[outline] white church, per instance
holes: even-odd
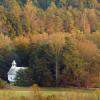
[[[15,80],[17,72],[22,69],[23,70],[27,68],[25,67],[17,67],[16,61],[14,60],[13,59],[12,65],[9,71],[8,72],[8,81],[11,82],[11,83],[17,81]]]

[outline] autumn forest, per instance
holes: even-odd
[[[25,70],[20,70],[17,74],[16,81],[16,85],[21,86],[29,86],[35,83],[41,86],[49,87],[58,86],[65,87],[69,86],[82,87],[100,87],[100,0],[0,0],[0,78],[7,81],[7,73],[11,65],[13,59],[15,59],[18,65],[19,66],[29,67]]]

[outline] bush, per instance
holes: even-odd
[[[15,81],[16,79],[15,85],[20,86],[31,86],[33,84],[32,75],[32,71],[29,67],[28,69],[20,70],[17,72],[17,75]]]
[[[37,84],[33,84],[31,87],[31,89],[34,93],[36,96],[36,94],[40,94],[40,88]]]
[[[6,87],[7,83],[4,81],[0,79],[0,89],[2,89]]]

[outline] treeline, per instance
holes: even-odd
[[[7,72],[11,66],[11,63],[14,58],[17,62],[19,66],[23,66],[27,67],[28,65],[29,69],[28,70],[19,72],[18,75],[16,84],[19,85],[25,86],[26,85],[31,85],[34,83],[38,84],[41,86],[70,86],[89,87],[99,87],[100,77],[100,48],[99,50],[100,44],[100,34],[98,33],[91,34],[86,36],[85,34],[81,33],[57,33],[52,35],[42,34],[24,36],[22,35],[15,38],[13,40],[8,37],[1,34],[0,37],[0,74],[3,79],[6,79],[7,75]]]
[[[70,32],[79,30],[84,32],[85,33],[89,33],[97,31],[100,31],[100,22],[99,24],[100,16],[100,5],[97,0],[32,0],[34,1],[30,0],[25,1],[25,0],[3,0],[0,7],[0,32],[4,34],[12,37],[17,36],[21,34],[25,35],[30,34],[40,34],[44,33],[51,34],[57,32]],[[21,2],[23,1],[23,3]],[[46,6],[48,7],[45,7]]]

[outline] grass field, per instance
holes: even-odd
[[[100,90],[98,89],[99,90],[93,89],[80,89],[64,88],[41,88],[41,89],[37,95],[39,95],[39,98],[41,94],[43,98],[44,97],[48,97],[46,98],[50,97],[52,99],[41,99],[41,100],[100,100]],[[8,89],[4,90],[0,90],[0,100],[40,100],[40,99],[36,99],[34,98],[35,99],[25,99],[26,96],[26,98],[30,97],[32,98],[32,97],[34,94],[34,92],[29,88],[24,88],[16,87],[18,88],[14,88],[11,90],[6,90]],[[24,99],[18,99],[19,98],[21,97],[24,97]],[[17,99],[15,99],[14,97],[17,97]],[[57,97],[59,98],[56,98]]]

